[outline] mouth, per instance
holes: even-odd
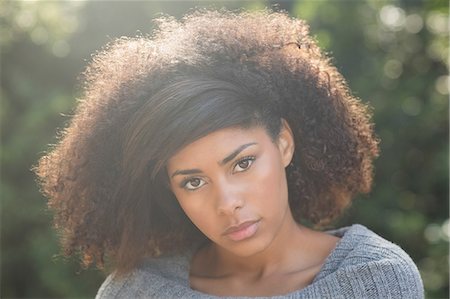
[[[259,225],[260,220],[256,220],[246,221],[235,226],[231,226],[222,234],[234,241],[241,241],[249,238],[253,236],[257,232]]]

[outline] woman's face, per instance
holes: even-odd
[[[294,149],[293,135],[289,127],[283,120],[283,126],[278,139],[274,142],[263,127],[257,126],[249,129],[235,128],[221,129],[193,142],[181,150],[168,161],[167,169],[171,187],[183,210],[195,225],[211,240],[217,245],[239,256],[248,256],[262,251],[270,245],[287,219],[291,216],[288,203],[287,183],[284,168],[290,163]]]

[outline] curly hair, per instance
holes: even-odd
[[[183,212],[165,183],[164,166],[167,160],[183,146],[218,129],[234,126],[246,127],[263,124],[274,139],[279,132],[281,119],[285,119],[292,129],[295,140],[294,162],[286,169],[291,210],[297,222],[308,221],[314,224],[325,224],[338,217],[356,194],[368,192],[372,183],[373,160],[378,154],[378,141],[373,131],[370,109],[351,93],[344,79],[310,35],[308,25],[302,20],[291,18],[286,13],[269,11],[239,12],[200,10],[187,15],[179,21],[167,16],[156,20],[158,27],[152,35],[118,39],[96,54],[84,74],[84,93],[69,124],[62,133],[59,142],[41,159],[35,168],[44,194],[49,198],[49,208],[54,211],[54,225],[61,233],[62,248],[67,256],[80,252],[85,266],[95,263],[102,268],[105,257],[111,257],[119,271],[128,272],[145,256],[153,256],[185,249],[193,240],[205,238]]]

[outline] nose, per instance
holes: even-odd
[[[216,185],[216,195],[217,211],[219,215],[234,215],[237,211],[243,207],[245,202],[243,198],[242,190],[237,186],[229,182],[224,181]]]

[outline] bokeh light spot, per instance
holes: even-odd
[[[40,26],[37,26],[30,34],[31,38],[34,43],[38,45],[42,45],[46,43],[48,41],[49,37],[49,35],[46,29]]]
[[[441,228],[442,232],[442,237],[448,242],[450,239],[450,219],[448,219],[442,224]]]
[[[381,22],[387,27],[393,31],[397,31],[401,29],[405,23],[405,14],[404,10],[398,7],[391,5],[387,5],[383,7],[382,8],[379,14]]]
[[[417,14],[411,14],[407,16],[405,20],[405,29],[410,33],[414,34],[420,32],[422,29],[424,24],[423,20],[421,16]]]
[[[441,76],[437,79],[435,83],[435,87],[436,91],[443,95],[448,95],[449,93],[450,80],[450,76],[446,75],[445,76]]]
[[[425,238],[431,243],[435,243],[439,241],[441,238],[441,226],[437,224],[433,223],[431,224],[430,224],[425,228],[424,233]]]
[[[403,71],[403,67],[401,62],[400,61],[395,59],[391,59],[386,62],[384,66],[384,72],[387,77],[392,79],[396,79],[399,78]]]
[[[449,18],[445,14],[438,12],[431,12],[427,17],[426,21],[427,29],[431,32],[435,34],[442,35],[447,35],[449,31]]]
[[[20,28],[25,30],[34,26],[36,22],[36,19],[34,13],[29,9],[24,9],[18,13],[15,19],[16,24],[20,27]]]
[[[51,48],[53,54],[58,57],[64,57],[68,55],[70,51],[70,47],[68,43],[67,42],[63,40],[58,40],[60,41],[57,41],[53,44],[52,49]]]

